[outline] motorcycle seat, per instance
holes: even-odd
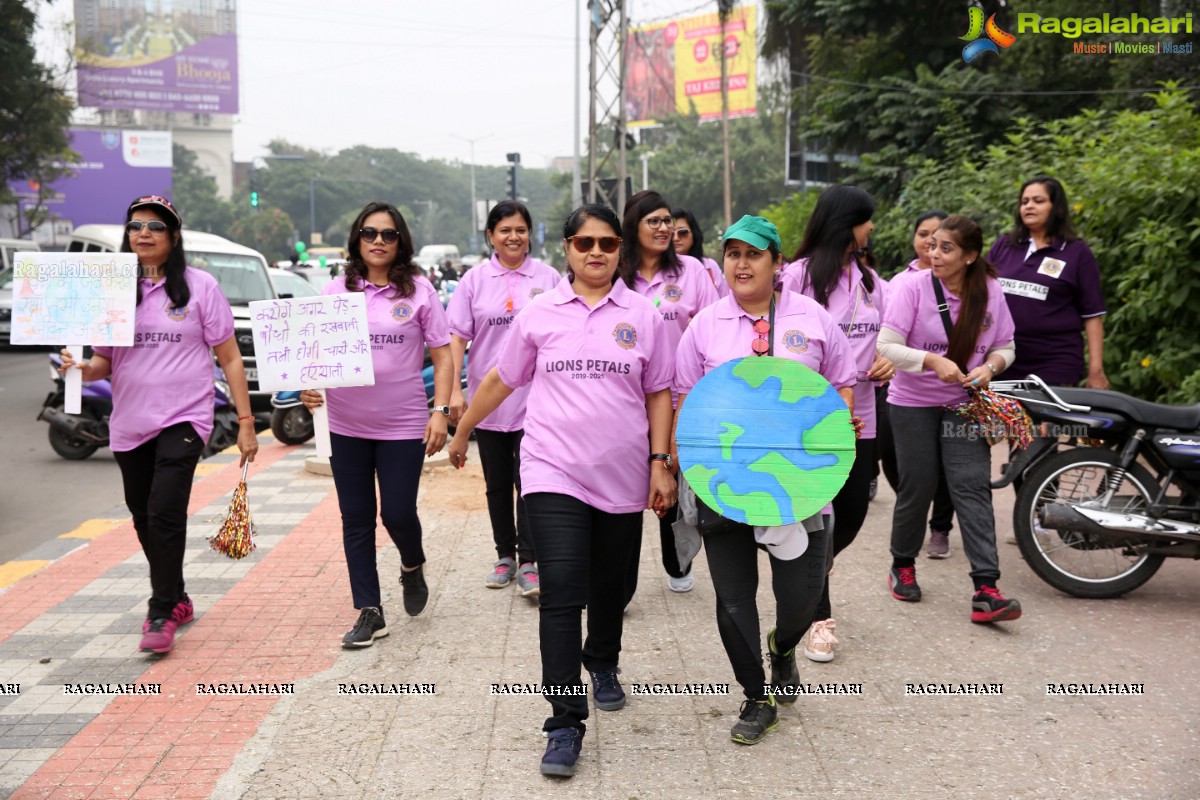
[[[1055,392],[1066,402],[1090,407],[1094,410],[1109,410],[1118,412],[1138,424],[1159,428],[1168,428],[1188,432],[1200,431],[1200,404],[1181,406],[1160,404],[1142,400],[1115,391],[1080,388],[1054,388]]]

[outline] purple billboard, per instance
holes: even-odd
[[[74,174],[51,183],[45,205],[51,220],[69,223],[70,227],[96,223],[122,223],[127,205],[138,196],[156,194],[172,197],[172,139],[169,131],[71,129],[71,146],[82,158],[73,168]],[[11,181],[10,186],[22,211],[37,202],[38,186],[25,181]]]
[[[176,112],[236,114],[238,110],[236,19],[234,0],[75,0],[75,13],[79,106],[106,109],[143,109]]]

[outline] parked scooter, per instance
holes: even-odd
[[[58,370],[62,362],[59,354],[49,354],[51,379],[55,382],[55,389],[49,393],[37,418],[50,424],[48,435],[51,446],[59,456],[69,460],[80,460],[88,458],[100,448],[109,446],[109,421],[112,411],[112,387],[108,379],[83,383],[81,413],[77,415],[68,414],[63,411],[65,400],[64,381]],[[206,458],[236,444],[238,435],[237,413],[230,401],[230,390],[220,369],[214,365],[214,427],[200,458]]]
[[[993,382],[991,389],[1020,401],[1036,425],[1045,425],[1052,445],[1060,433],[1081,445],[1059,452],[1044,450],[1021,472],[1022,480],[1014,508],[1013,529],[1023,557],[1037,575],[1059,590],[1080,597],[1111,598],[1138,588],[1154,575],[1166,557],[1200,558],[1200,405],[1175,406],[1152,403],[1107,390],[1050,387],[1034,376],[1025,381]]]

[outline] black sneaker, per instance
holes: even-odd
[[[403,593],[403,602],[406,613],[411,616],[419,616],[425,608],[429,597],[429,590],[424,578],[423,565],[411,571],[401,571],[400,582]]]
[[[777,709],[774,697],[769,695],[765,700],[754,700],[748,699],[742,703],[738,721],[731,730],[731,739],[736,743],[748,745],[753,745],[761,742],[766,733],[776,728],[778,724]]]
[[[626,703],[626,696],[617,678],[618,669],[609,670],[589,671],[592,681],[592,690],[596,708],[600,710],[613,711],[623,708]]]
[[[540,770],[542,774],[563,777],[572,777],[575,773],[576,763],[581,750],[584,731],[578,728],[568,727],[550,731],[547,735],[548,743],[541,762]]]
[[[921,601],[922,593],[915,576],[915,566],[909,567],[891,568],[888,577],[888,584],[893,597],[898,600],[912,602]]]
[[[985,623],[1016,620],[1023,614],[1019,602],[1014,598],[1004,598],[994,586],[984,586],[972,597],[972,608],[971,621],[977,623]]]
[[[343,636],[342,643],[343,648],[353,648],[368,647],[373,644],[374,639],[387,636],[389,632],[380,609],[369,607],[362,609],[354,627]]]
[[[877,494],[878,488],[878,479],[872,479],[869,485],[868,496],[868,500],[870,501],[874,500]]]
[[[781,654],[776,651],[775,640],[776,629],[772,628],[768,635],[768,657],[770,664],[770,683],[773,693],[778,693],[777,702],[789,705],[796,702],[797,697],[795,688],[798,684],[798,674],[794,647],[785,654]]]

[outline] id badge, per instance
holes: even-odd
[[[1040,274],[1055,278],[1059,278],[1066,265],[1064,261],[1048,257],[1045,257],[1037,271]]]

